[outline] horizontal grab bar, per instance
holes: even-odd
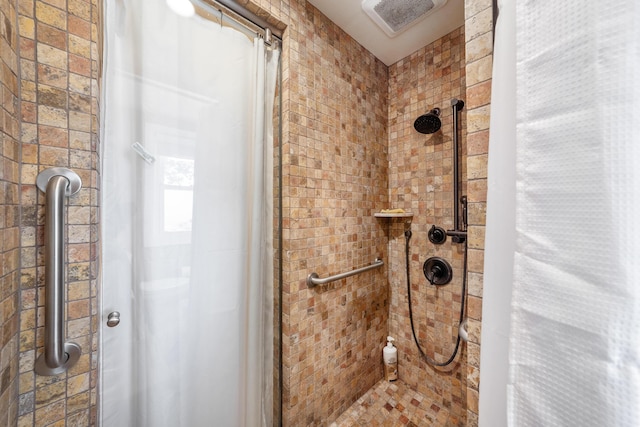
[[[318,274],[314,272],[308,275],[307,280],[307,286],[310,288],[346,278],[351,276],[365,272],[373,269],[378,268],[384,265],[384,261],[378,258],[376,258],[374,262],[370,265],[354,270],[328,277],[323,279],[319,278]]]

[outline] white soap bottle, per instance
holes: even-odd
[[[393,346],[394,337],[388,336],[387,339],[387,345],[383,349],[383,357],[385,377],[387,381],[394,381],[398,379],[397,366],[398,365],[397,358],[397,348]]]

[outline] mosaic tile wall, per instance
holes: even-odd
[[[467,109],[467,159],[469,210],[469,265],[468,320],[469,341],[467,345],[468,354],[467,373],[467,425],[471,427],[478,425],[478,413],[480,354],[480,338],[481,332],[485,221],[486,214],[487,158],[489,139],[489,113],[490,107],[493,40],[492,28],[493,24],[492,0],[467,0],[465,8],[466,70],[467,89],[466,93]]]
[[[389,226],[389,249],[391,298],[389,332],[396,340],[399,354],[399,377],[410,387],[427,396],[437,396],[441,400],[433,403],[449,411],[449,425],[466,425],[466,352],[463,345],[451,368],[433,368],[422,360],[413,339],[410,322],[406,279],[405,242],[404,229],[412,230],[410,245],[410,268],[412,304],[414,324],[421,347],[430,358],[440,362],[447,360],[455,347],[460,306],[463,268],[463,245],[452,243],[450,237],[443,245],[435,245],[428,241],[427,232],[433,224],[448,230],[453,228],[453,118],[450,100],[454,98],[465,99],[465,62],[464,29],[461,27],[392,65],[389,70],[389,195],[391,208],[402,208],[415,214],[410,221],[391,219]],[[435,287],[429,284],[422,271],[423,262],[434,255],[446,259],[453,268],[453,280],[447,286]],[[434,134],[420,134],[412,127],[416,118],[436,107],[441,109],[442,129]],[[465,109],[459,114],[459,155],[460,195],[467,194]]]
[[[101,7],[96,0],[19,0],[18,16],[20,41],[21,129],[22,156],[21,161],[21,277],[20,286],[19,401],[18,426],[63,425],[84,426],[94,424],[97,374],[97,320],[98,182],[97,134],[98,124],[98,18]],[[79,362],[66,373],[55,376],[38,376],[33,371],[34,361],[41,352],[43,343],[44,290],[43,285],[43,195],[35,186],[36,175],[42,170],[54,166],[72,168],[82,178],[83,188],[79,193],[69,198],[67,213],[67,236],[69,248],[67,263],[67,283],[65,309],[67,320],[66,337],[81,346],[83,350]]]
[[[19,203],[19,174],[20,148],[19,119],[20,115],[18,99],[19,88],[18,75],[18,41],[15,3],[4,1],[0,3],[0,43],[2,44],[0,56],[0,95],[2,103],[0,111],[0,351],[0,425],[14,426],[17,418],[17,395],[19,328],[19,265],[20,260]]]
[[[285,116],[284,155],[284,290],[283,300],[284,426],[328,425],[382,377],[381,348],[387,332],[388,295],[385,268],[372,271],[313,289],[308,289],[304,279],[313,271],[324,277],[370,264],[377,256],[386,257],[386,239],[382,225],[371,214],[387,206],[387,67],[353,40],[317,10],[303,1],[290,1],[290,20],[285,42],[284,109]]]
[[[424,315],[424,293],[420,295],[423,258],[434,254],[451,255],[456,277],[461,277],[462,255],[460,247],[435,247],[426,241],[427,224],[436,223],[446,228],[451,226],[451,159],[445,151],[450,148],[450,141],[438,141],[428,154],[434,162],[429,167],[430,179],[415,172],[427,168],[425,157],[418,156],[418,152],[429,151],[427,147],[406,140],[420,136],[398,133],[398,123],[413,121],[428,105],[439,103],[443,111],[443,127],[451,128],[449,100],[454,96],[464,99],[466,104],[462,117],[462,129],[468,128],[468,145],[463,131],[461,145],[462,159],[460,165],[463,182],[461,187],[469,198],[469,240],[468,309],[470,342],[463,348],[462,361],[452,373],[422,370],[415,367],[422,364],[415,353],[406,357],[404,364],[420,378],[428,376],[436,380],[426,395],[445,395],[441,403],[446,406],[451,416],[448,422],[477,426],[477,413],[482,282],[482,260],[486,183],[486,157],[488,142],[488,116],[491,69],[491,0],[467,0],[465,6],[465,27],[422,49],[389,69],[388,156],[390,163],[388,172],[389,200],[383,204],[427,213],[413,219],[411,274],[419,301],[416,316]],[[312,21],[299,12],[304,8],[303,3],[283,0],[258,0],[247,3],[248,7],[267,19],[277,18],[297,31],[286,32],[283,55],[284,75],[284,140],[293,142],[286,150],[305,149],[297,141],[298,135],[306,136],[306,128],[301,128],[296,115],[298,105],[310,105],[304,94],[313,94],[312,89],[326,90],[323,85],[318,85],[299,71],[313,67],[315,73],[331,74],[327,66],[298,47],[298,43],[322,36],[323,42],[336,43],[327,37],[345,36],[315,12]],[[298,336],[288,328],[296,331],[297,317],[291,323],[291,314],[298,316],[307,305],[301,304],[302,280],[311,269],[304,268],[308,258],[314,255],[305,239],[337,239],[308,231],[295,231],[299,221],[294,221],[285,235],[285,244],[291,248],[285,255],[285,286],[294,288],[286,290],[284,305],[288,312],[285,316],[285,425],[321,425],[334,418],[318,419],[317,403],[305,403],[302,407],[292,396],[301,391],[299,371],[310,377],[326,371],[326,362],[318,361],[320,369],[310,369],[304,358],[294,358],[290,353],[295,347]],[[404,268],[404,231],[407,224],[400,220],[377,220],[388,242],[388,276],[391,283],[390,304],[401,305],[400,296],[404,292],[405,304],[396,311],[398,321],[407,322],[406,290]],[[426,302],[427,310],[437,311],[435,320],[426,324],[428,332],[434,331],[436,324],[446,325],[445,316],[456,319],[460,295],[454,291],[433,296]],[[304,181],[294,177],[284,191],[288,206],[305,206],[305,198],[298,193]],[[434,347],[427,346],[428,352],[436,357],[447,352],[444,346],[453,343],[454,331],[446,328],[436,336],[451,336],[451,342],[437,342]],[[405,93],[394,92],[394,73],[411,93],[407,102]],[[411,107],[393,116],[395,106],[403,98]],[[431,191],[417,199],[406,196],[428,186]],[[314,101],[315,108],[322,108],[323,98]],[[423,330],[419,335],[421,342],[425,342],[427,330]],[[307,384],[307,390],[317,392],[312,381]],[[396,150],[408,150],[401,160]],[[419,55],[425,56],[423,65],[417,65]],[[432,49],[433,59],[426,58],[427,49]],[[409,341],[405,338],[409,329],[403,328],[405,346]],[[302,260],[293,259],[298,253],[304,253]],[[284,157],[286,164],[297,159]],[[323,51],[314,45],[314,53]],[[297,164],[289,164],[295,172]],[[435,304],[436,299],[444,304],[440,306]],[[459,288],[460,282],[450,285]],[[300,305],[291,307],[291,301]],[[393,328],[394,318],[388,324]],[[421,84],[424,90],[416,91]]]

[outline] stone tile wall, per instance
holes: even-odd
[[[466,5],[466,26],[388,68],[388,150],[381,149],[388,161],[388,199],[373,204],[374,210],[386,207],[402,207],[419,213],[410,224],[413,230],[411,268],[417,306],[416,318],[431,312],[437,313],[419,333],[420,342],[426,342],[427,353],[435,357],[442,356],[453,343],[455,332],[446,326],[455,323],[460,300],[459,281],[451,284],[451,291],[425,294],[421,266],[427,256],[437,255],[451,258],[456,278],[461,277],[462,251],[449,243],[436,248],[426,240],[427,226],[434,223],[451,228],[451,174],[450,139],[427,143],[430,136],[418,136],[409,125],[418,116],[437,104],[443,109],[443,129],[451,128],[450,98],[457,97],[466,100],[461,122],[461,190],[469,196],[469,241],[468,308],[471,342],[463,348],[460,362],[451,373],[424,367],[415,352],[405,351],[404,378],[428,395],[446,405],[451,414],[450,423],[476,425],[479,369],[479,344],[481,313],[483,228],[485,207],[486,163],[491,62],[491,1],[467,1]],[[323,214],[301,217],[317,210],[316,203],[342,205],[342,201],[323,200],[323,192],[318,191],[317,176],[324,178],[323,186],[339,186],[349,191],[353,188],[332,180],[334,175],[316,171],[310,187],[307,180],[313,165],[307,153],[341,148],[340,143],[321,144],[315,140],[319,135],[326,140],[326,132],[343,123],[343,116],[332,117],[323,112],[334,109],[330,101],[349,102],[349,96],[334,96],[335,87],[330,76],[344,77],[344,50],[356,49],[342,32],[302,1],[272,0],[244,0],[248,8],[268,19],[275,19],[288,25],[283,52],[284,86],[284,175],[289,177],[283,190],[285,201],[284,309],[284,373],[285,380],[284,425],[325,425],[344,407],[340,399],[352,399],[362,391],[326,395],[327,383],[343,388],[350,387],[340,380],[342,367],[326,362],[340,353],[323,351],[326,346],[323,332],[331,320],[326,304],[335,304],[326,293],[314,295],[304,289],[303,278],[317,265],[320,273],[343,271],[332,264],[343,257],[333,249],[318,257],[318,247],[334,244],[347,229],[331,227],[326,233],[318,220]],[[402,220],[378,220],[375,225],[383,230],[380,240],[387,257],[386,274],[391,285],[386,304],[392,304],[389,331],[398,333],[402,346],[409,348],[410,330],[404,280],[404,231],[408,224]],[[314,343],[299,347],[300,330],[310,334],[314,311],[318,311],[318,300],[325,312],[323,324],[314,327]],[[371,67],[366,56],[361,68],[350,64],[349,72],[361,79]],[[325,60],[327,46],[343,46],[333,65]],[[351,328],[345,335],[346,341],[358,342],[360,333]],[[379,358],[379,342],[371,346],[372,359]],[[369,291],[358,285],[350,293],[364,295]],[[337,157],[327,156],[330,163],[341,164],[340,150]],[[327,215],[329,224],[349,221]],[[440,340],[431,347],[426,339],[434,334]],[[417,385],[428,378],[434,382],[431,386]],[[348,122],[342,131],[354,131]],[[337,302],[341,304],[349,297],[348,293]],[[310,347],[314,358],[309,360]]]
[[[469,211],[469,268],[468,327],[469,333],[467,375],[467,423],[470,427],[478,425],[478,404],[480,357],[481,312],[482,302],[485,222],[486,214],[487,160],[489,137],[489,112],[490,108],[493,40],[493,12],[491,0],[466,0],[465,5],[466,66],[467,82],[467,156]]]
[[[20,182],[21,225],[20,242],[21,252],[19,374],[19,401],[18,426],[64,425],[87,426],[95,423],[97,367],[97,312],[98,196],[98,58],[98,21],[102,6],[95,0],[20,0],[18,14],[20,40],[21,130],[22,152]],[[39,376],[34,373],[34,362],[42,351],[44,310],[43,253],[44,196],[35,186],[36,175],[42,170],[54,166],[68,167],[80,175],[84,187],[79,193],[69,198],[66,221],[68,249],[65,309],[67,321],[66,337],[82,347],[82,355],[78,363],[66,373],[55,376]]]
[[[19,290],[20,279],[19,275],[20,255],[19,204],[20,200],[19,189],[20,138],[19,125],[20,114],[18,97],[19,87],[17,16],[14,2],[2,1],[0,5],[0,98],[2,102],[0,110],[0,425],[14,426],[17,418],[17,408],[19,324],[20,295]]]
[[[441,246],[429,242],[427,235],[430,227],[434,224],[447,230],[453,228],[453,116],[450,102],[452,98],[465,99],[465,61],[464,28],[461,27],[389,67],[389,203],[391,208],[401,208],[414,214],[411,220],[391,219],[389,225],[389,248],[391,304],[390,309],[389,332],[396,340],[399,354],[399,378],[449,413],[448,425],[466,425],[466,352],[463,345],[452,366],[444,368],[433,368],[422,359],[415,344],[411,330],[406,279],[405,230],[411,229],[410,254],[411,299],[415,330],[423,351],[432,359],[442,363],[447,360],[455,347],[461,300],[464,245],[452,243],[450,238]],[[423,264],[427,258],[435,256],[446,259],[453,268],[453,281],[446,286],[436,287],[429,284],[422,271]],[[459,115],[459,157],[460,195],[467,194],[465,107]],[[414,121],[421,115],[436,107],[441,109],[442,130],[432,134],[420,134],[413,128]]]
[[[284,255],[283,324],[284,426],[328,425],[382,377],[381,347],[387,332],[388,295],[385,269],[376,270],[309,290],[304,279],[313,271],[324,277],[370,264],[377,257],[386,258],[386,238],[383,226],[372,214],[387,206],[387,67],[353,40],[312,6],[302,1],[291,1],[284,51],[284,183]]]
[[[387,206],[387,67],[304,0],[240,0],[248,9],[275,24],[286,23],[283,51],[283,276],[283,426],[328,425],[382,377],[381,346],[387,333],[388,295],[386,280],[386,267],[310,290],[305,283],[307,275],[313,271],[324,277],[370,264],[377,256],[385,258],[387,242],[384,225],[373,217],[373,213]]]

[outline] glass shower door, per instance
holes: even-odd
[[[100,413],[101,425],[124,427],[201,426],[220,425],[271,425],[273,368],[273,144],[270,139],[278,53],[266,50],[263,41],[211,21],[205,9],[188,18],[174,14],[162,0],[107,3],[107,14],[102,209],[103,223]]]

